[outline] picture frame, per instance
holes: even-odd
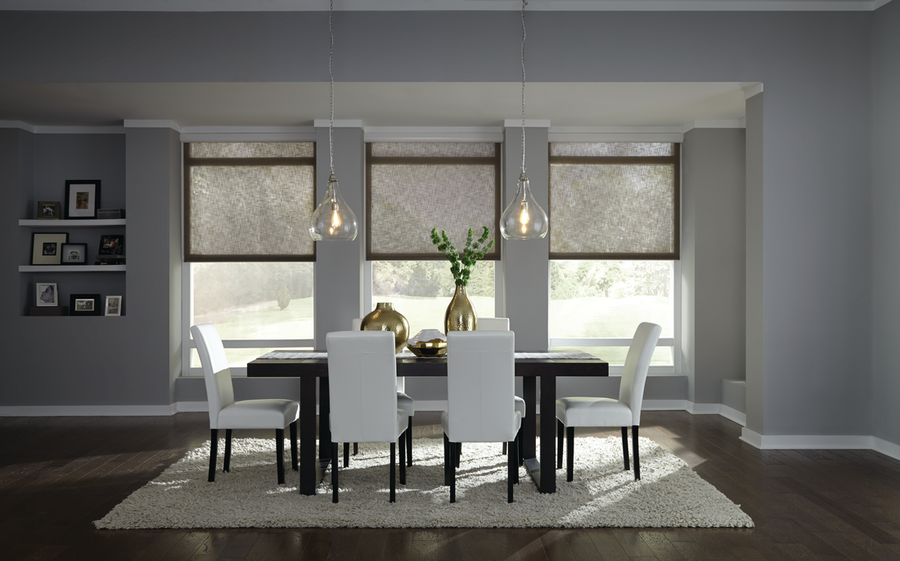
[[[61,264],[66,265],[82,265],[86,263],[87,245],[86,243],[64,243],[60,245]]]
[[[121,316],[122,295],[107,295],[104,309],[105,311],[105,316]]]
[[[103,234],[100,239],[100,244],[97,255],[107,255],[120,256],[124,255],[124,235],[116,234]]]
[[[36,218],[43,220],[57,220],[61,219],[61,205],[59,201],[39,201],[37,204]]]
[[[32,232],[32,252],[31,265],[61,265],[61,245],[68,242],[68,233]]]
[[[99,294],[70,294],[70,315],[77,316],[93,316],[100,315],[101,311],[101,300]]]
[[[97,210],[100,205],[100,190],[101,184],[100,180],[66,180],[65,207],[65,219],[96,219],[97,215]]]
[[[59,305],[58,288],[57,283],[43,282],[37,282],[35,285],[35,306],[40,307],[54,307]]]

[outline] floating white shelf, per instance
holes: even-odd
[[[32,272],[122,272],[126,271],[126,265],[19,265],[19,273]]]
[[[28,227],[53,228],[92,227],[126,226],[126,219],[121,219],[105,219],[101,220],[91,219],[61,220],[19,219],[19,226]]]

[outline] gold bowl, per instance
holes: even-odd
[[[423,330],[408,340],[407,347],[413,354],[419,357],[441,357],[446,355],[447,349],[447,342],[445,337],[440,331],[434,330]]]

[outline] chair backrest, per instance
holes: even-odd
[[[330,407],[330,424],[333,442],[391,442],[397,438],[398,417],[396,385],[396,362],[393,331],[346,331],[342,332],[331,332],[326,335]]]
[[[221,338],[213,324],[193,325],[190,329],[199,354],[204,376],[207,395],[211,428],[218,428],[217,418],[220,411],[224,408],[234,403],[234,395],[231,375]]]
[[[448,436],[452,442],[507,442],[514,439],[518,427],[514,423],[515,333],[508,331],[451,331],[447,334],[448,344],[447,358],[448,366]]]
[[[351,323],[351,331],[358,331],[360,330],[362,318],[354,318]]]
[[[477,330],[486,331],[509,331],[509,318],[501,317],[500,318],[494,317],[486,317],[477,319]]]
[[[619,400],[631,408],[633,419],[632,425],[639,425],[645,383],[651,359],[661,332],[661,326],[643,321],[637,328],[625,360],[622,378],[620,384]]]

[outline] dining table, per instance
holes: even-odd
[[[523,380],[523,398],[526,403],[526,416],[522,426],[522,449],[525,466],[541,493],[556,493],[556,427],[555,406],[557,377],[608,376],[608,363],[588,353],[574,352],[515,352],[515,375]],[[313,495],[330,462],[338,460],[331,457],[331,435],[328,420],[330,410],[327,353],[315,351],[273,351],[247,363],[247,376],[253,378],[299,378],[300,394],[299,492],[304,495]],[[397,354],[397,376],[428,377],[447,377],[447,357],[419,357],[406,351]],[[540,411],[545,414],[536,415],[538,379],[540,382]],[[537,454],[537,435],[541,442],[539,458]],[[317,414],[322,422],[316,423]]]

